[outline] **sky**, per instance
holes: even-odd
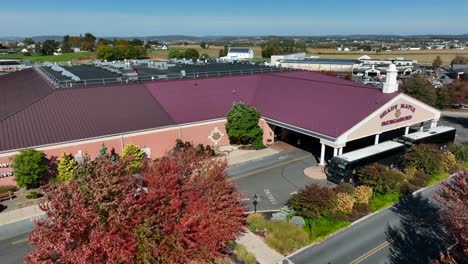
[[[398,35],[429,34],[468,34],[468,0],[391,0],[387,1],[369,0],[243,0],[228,1],[224,0],[163,0],[77,0],[73,1],[61,0],[16,0],[12,1],[0,0],[0,36],[4,36],[76,35],[90,32],[97,36],[119,36],[123,37],[140,36],[175,35],[208,36],[305,35],[392,34]]]

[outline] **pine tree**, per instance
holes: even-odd
[[[143,151],[138,146],[131,144],[127,144],[123,151],[123,157],[126,158],[128,163],[126,168],[131,171],[137,173],[135,172],[139,172],[142,168],[144,156],[145,155]]]
[[[99,152],[98,158],[109,158],[108,149],[107,147],[103,142],[101,148]]]
[[[74,173],[77,167],[76,163],[72,156],[64,152],[62,155],[58,165],[58,176],[57,176],[60,181],[68,181],[72,179],[74,175]]]

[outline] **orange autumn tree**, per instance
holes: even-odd
[[[169,154],[163,158],[147,162],[141,174],[136,176],[127,171],[127,160],[113,162],[103,159],[92,161],[85,161],[77,170],[75,180],[62,183],[53,191],[47,194],[41,206],[46,211],[47,219],[38,221],[30,237],[30,243],[35,246],[35,250],[29,253],[25,259],[27,263],[185,263],[192,262],[207,263],[223,255],[219,252],[241,232],[244,219],[243,213],[245,209],[240,200],[240,195],[233,183],[228,181],[225,173],[226,163],[213,160],[203,155],[197,155],[194,149],[186,149]]]

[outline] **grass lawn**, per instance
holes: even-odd
[[[45,61],[54,62],[59,62],[78,61],[91,60],[95,58],[95,54],[91,52],[80,52],[76,53],[67,53],[60,55],[54,56],[56,55],[50,55],[42,56],[34,54],[30,56],[25,56],[22,54],[0,54],[0,58],[16,58],[24,60],[28,60],[34,62],[47,62]]]
[[[319,218],[314,221],[312,219],[308,220],[309,224],[305,226],[306,231],[309,235],[311,244],[312,243],[321,240],[331,234],[351,224],[351,222],[347,221],[336,221],[330,220],[323,217]]]
[[[436,184],[446,179],[450,176],[450,174],[446,172],[440,172],[433,175],[432,175],[426,185],[427,186],[431,186]]]
[[[372,212],[378,211],[380,209],[393,204],[397,202],[400,198],[400,194],[395,192],[389,192],[391,193],[381,194],[374,194],[374,196],[370,199],[369,204],[370,207]]]

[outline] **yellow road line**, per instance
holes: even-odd
[[[390,244],[386,241],[371,250],[365,254],[361,256],[354,260],[355,261],[350,262],[350,264],[355,264],[359,263],[363,261],[367,258],[389,245]]]
[[[13,241],[12,243],[11,241],[11,245],[14,245],[26,242],[28,242],[28,237],[25,237],[25,238]]]
[[[272,165],[271,166],[260,169],[248,173],[242,174],[231,178],[229,179],[233,181],[242,178],[265,171],[275,168],[283,166],[294,162],[299,161],[312,156],[311,154],[308,154],[297,158]]]

